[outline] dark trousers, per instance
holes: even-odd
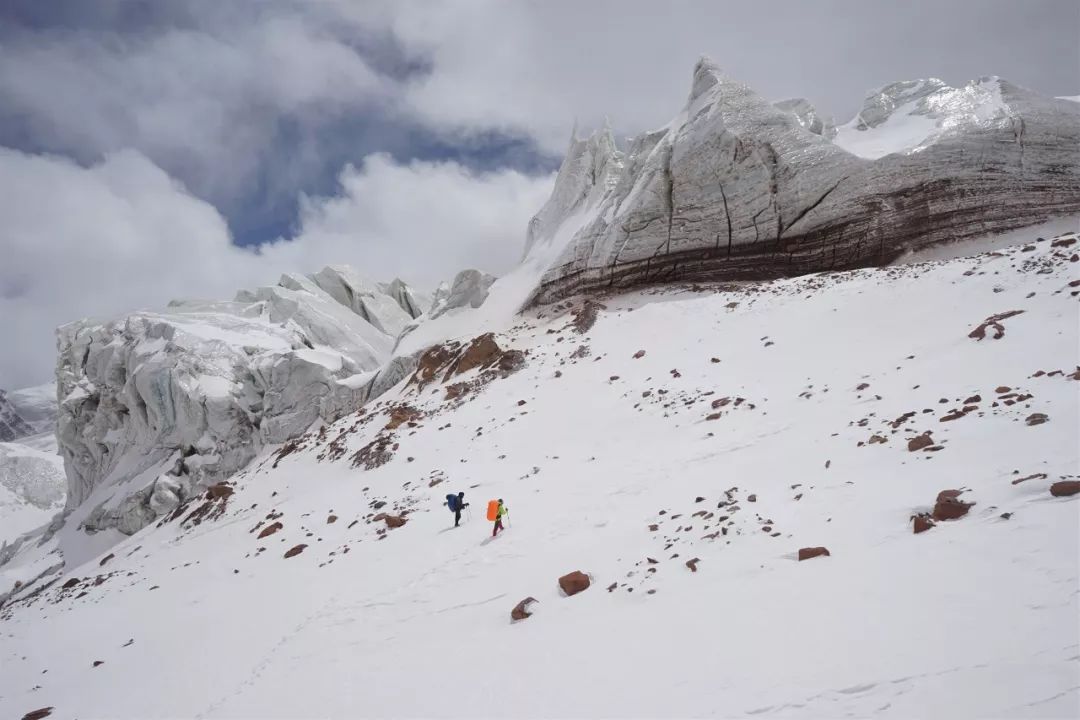
[[[455,510],[455,526],[456,528],[459,524],[461,516],[461,509],[459,508]]]
[[[495,522],[493,532],[493,538],[497,533],[497,532],[504,529],[502,522],[500,517]]]

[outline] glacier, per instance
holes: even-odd
[[[238,292],[233,301],[175,301],[163,312],[140,311],[112,321],[83,320],[59,328],[57,439],[68,477],[67,518],[89,533],[115,529],[129,536],[210,484],[227,478],[250,461],[264,445],[285,442],[319,420],[332,420],[359,407],[374,392],[393,384],[410,367],[408,358],[389,363],[396,336],[412,319],[419,297],[400,279],[385,286],[367,282],[348,266],[332,266],[312,275],[285,274],[276,285]]]

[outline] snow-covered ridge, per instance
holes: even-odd
[[[624,156],[604,151],[606,131],[571,147],[579,161],[564,162],[552,199],[530,227],[530,234],[564,238],[557,256],[550,262],[532,302],[548,302],[577,292],[680,279],[763,278],[886,263],[906,251],[938,243],[988,235],[1080,212],[1080,106],[1039,96],[998,78],[986,78],[956,90],[934,80],[895,83],[871,95],[858,117],[830,141],[826,125],[806,102],[796,101],[772,105],[704,58],[696,67],[687,106],[665,127],[632,140]],[[611,168],[601,185],[592,182],[592,167]]]

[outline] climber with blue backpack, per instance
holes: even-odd
[[[463,509],[469,506],[469,503],[464,502],[464,492],[462,491],[457,494],[458,495],[450,494],[446,495],[446,503],[449,509],[455,513],[455,527],[459,526],[461,514]]]

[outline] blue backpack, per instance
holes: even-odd
[[[458,499],[457,495],[451,494],[447,494],[446,499],[447,505],[451,512],[456,512],[458,508]]]

